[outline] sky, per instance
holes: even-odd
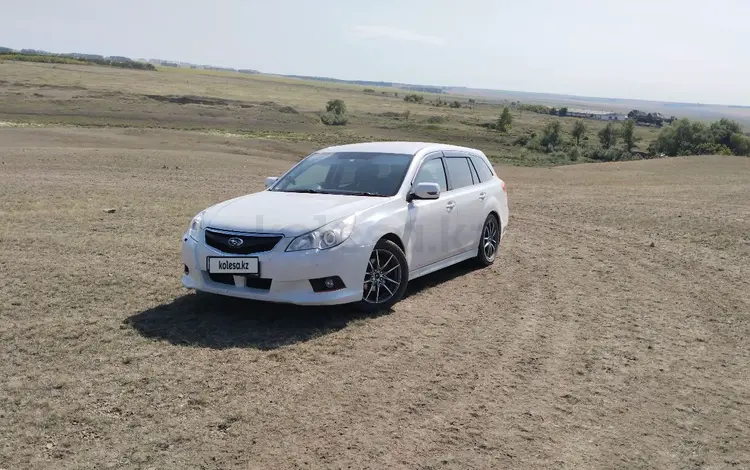
[[[430,85],[453,86],[608,97],[717,104],[750,105],[750,0],[337,0],[120,0],[0,0],[0,46],[171,60],[258,70],[265,72]]]

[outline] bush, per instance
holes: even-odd
[[[347,115],[343,114],[338,114],[331,112],[326,112],[320,116],[321,121],[326,125],[346,125],[348,121]]]
[[[448,116],[430,116],[424,121],[430,124],[441,124],[446,122],[449,120]]]
[[[411,93],[404,96],[404,102],[423,103],[424,101],[424,96],[415,93]]]
[[[327,125],[344,125],[349,121],[346,115],[347,109],[343,100],[337,99],[332,99],[327,102],[326,111],[320,118],[323,123]]]
[[[634,155],[624,150],[613,147],[606,149],[602,147],[597,147],[589,150],[587,156],[589,158],[593,160],[608,162],[615,161],[622,161],[635,159]]]
[[[453,101],[450,105],[451,108],[461,108],[461,103],[458,101]]]
[[[550,108],[546,106],[542,105],[534,105],[524,104],[518,103],[517,108],[521,111],[528,111],[540,114],[550,114]]]
[[[567,160],[568,156],[565,152],[561,151],[555,151],[551,153],[550,154],[550,158],[554,159],[555,160]]]
[[[545,149],[546,152],[551,152],[562,143],[561,130],[561,125],[559,120],[555,120],[551,122],[543,129],[540,141],[541,146]]]
[[[284,106],[280,108],[279,107],[279,112],[283,113],[292,114],[299,114],[299,112],[294,108],[290,106]]]
[[[541,153],[547,151],[547,147],[543,145],[538,137],[533,137],[527,141],[525,146],[528,150]]]
[[[579,148],[578,147],[574,147],[569,150],[568,155],[571,161],[578,161],[581,156],[581,152]]]
[[[331,112],[335,114],[346,114],[347,110],[344,101],[339,99],[332,99],[327,102],[326,111]]]
[[[375,90],[371,88],[365,88],[364,90],[363,88],[363,93],[375,93]]]
[[[531,137],[527,135],[522,135],[513,140],[513,145],[520,146],[524,146],[528,144],[529,140],[531,140]]]

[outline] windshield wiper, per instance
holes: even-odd
[[[380,197],[384,197],[386,196],[380,193],[379,193],[363,191],[354,191],[350,192],[343,192],[342,194],[346,195],[361,196]]]
[[[326,192],[321,190],[309,189],[296,189],[294,190],[279,190],[279,192],[301,193],[316,194],[329,194]]]

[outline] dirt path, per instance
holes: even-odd
[[[172,133],[126,136],[99,131],[92,143],[112,138],[118,145],[53,143],[40,147],[19,143],[17,129],[0,129],[0,313],[0,422],[0,468],[446,468],[750,468],[750,282],[750,160],[710,157],[551,169],[500,168],[510,187],[512,223],[497,264],[483,271],[461,266],[414,281],[403,301],[389,314],[367,317],[347,309],[282,308],[233,300],[200,300],[179,287],[179,237],[191,215],[210,203],[262,187],[263,176],[283,171],[293,159],[198,150],[170,151],[158,148],[184,138]]]

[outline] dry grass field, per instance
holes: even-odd
[[[750,461],[750,158],[709,156],[540,168],[496,166],[509,188],[511,220],[497,263],[481,271],[464,264],[414,281],[394,310],[369,317],[348,308],[300,308],[197,296],[181,287],[180,238],[193,214],[212,203],[262,188],[264,176],[279,175],[320,141],[289,137],[295,124],[264,121],[262,132],[196,130],[154,129],[144,123],[144,113],[179,117],[167,103],[135,112],[136,127],[0,126],[0,469],[495,469],[557,468],[562,469],[746,469]],[[40,119],[68,109],[72,119],[125,102],[105,100],[73,112],[69,98],[59,105],[22,103],[9,83],[36,81],[16,64],[0,64],[6,84],[0,97],[0,116],[39,112]],[[272,100],[305,109],[303,94]],[[186,119],[201,111],[185,109]]]
[[[508,133],[501,133],[480,126],[496,121],[507,103],[480,99],[470,108],[467,96],[441,96],[444,101],[459,100],[463,107],[458,109],[428,104],[438,99],[438,95],[424,94],[425,104],[406,103],[403,98],[407,91],[373,87],[374,93],[363,93],[364,87],[335,83],[315,82],[261,75],[211,72],[164,67],[158,73],[93,66],[5,62],[0,63],[0,121],[90,127],[132,127],[227,132],[250,137],[271,137],[277,141],[309,143],[313,147],[337,143],[373,140],[407,140],[418,139],[480,147],[495,161],[523,165],[542,165],[571,163],[513,144],[520,137],[539,132],[549,122],[560,119],[564,133],[569,133],[577,119],[514,111],[514,125]],[[318,117],[329,99],[343,99],[348,107],[349,123],[343,127],[323,125]],[[639,147],[644,150],[657,133],[656,128],[638,127]],[[583,145],[593,145],[597,140],[596,134],[604,125],[602,121],[587,120],[588,139]]]

